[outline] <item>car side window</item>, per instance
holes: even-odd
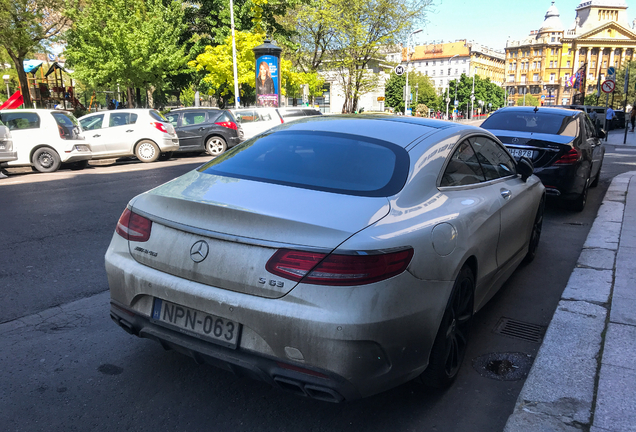
[[[130,117],[129,113],[117,113],[111,112],[110,115],[109,123],[109,127],[113,127],[126,125],[130,123]]]
[[[516,175],[516,165],[513,159],[508,154],[503,147],[488,137],[483,136],[479,136],[470,139],[477,157],[483,169],[487,181],[512,175]]]
[[[97,115],[82,119],[79,120],[83,130],[87,131],[90,130],[94,130],[101,129],[102,127],[104,115]]]
[[[1,119],[10,130],[35,129],[40,128],[40,119],[37,113],[5,113],[1,115]]]
[[[206,112],[189,112],[183,114],[182,124],[185,125],[195,125],[197,124],[204,123],[206,118],[205,113]]]
[[[169,114],[165,116],[170,123],[174,126],[176,127],[178,123],[178,119],[179,115],[177,114]]]
[[[260,121],[271,121],[272,119],[271,112],[259,112],[258,115]]]
[[[484,174],[476,155],[468,140],[466,140],[459,145],[452,155],[447,165],[441,180],[440,186],[459,186],[479,183],[485,181]]]
[[[251,123],[255,122],[259,120],[258,115],[252,110],[247,110],[236,113],[235,112],[235,117],[239,118],[241,123]]]
[[[594,126],[591,120],[588,116],[584,116],[584,120],[583,120],[585,127],[587,138],[592,138],[596,136],[596,134]]]

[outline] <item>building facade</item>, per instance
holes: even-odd
[[[572,85],[574,81],[573,77],[579,70],[585,81],[584,91],[588,94],[596,91],[598,80],[603,81],[607,75],[607,68],[611,66],[619,68],[633,59],[636,46],[636,35],[628,22],[626,0],[588,0],[580,3],[576,9],[576,16],[572,25],[565,29],[554,1],[546,13],[544,22],[539,30],[531,31],[528,38],[518,41],[508,41],[506,48],[506,81],[504,85],[507,92],[509,105],[524,105],[525,96],[529,94],[540,99],[543,105],[552,105],[582,103],[583,94],[576,91]]]
[[[439,95],[445,93],[451,81],[460,79],[462,74],[472,77],[475,74],[482,78],[489,78],[493,83],[502,84],[504,80],[504,54],[476,43],[465,40],[459,40],[455,42],[423,45],[412,47],[409,65],[409,71],[414,70],[430,78]],[[402,53],[402,64],[406,66],[406,47]]]

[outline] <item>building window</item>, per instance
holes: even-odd
[[[440,76],[443,76],[443,70],[444,69],[440,70]]]
[[[570,77],[570,74],[568,73],[566,73],[564,79],[566,80],[564,81],[569,81]]]
[[[455,69],[455,75],[459,74],[458,73],[458,69]]]
[[[566,67],[569,68],[570,68],[571,64],[570,66],[570,62],[569,59],[566,63]]]
[[[432,66],[435,66],[435,61],[433,61],[432,64]]]
[[[533,74],[533,82],[538,82],[539,80],[539,74]]]
[[[513,75],[509,75],[508,78],[508,82],[512,82],[510,83],[514,82],[514,80],[515,76]]]
[[[596,66],[596,61],[591,61],[590,63],[590,67],[593,68],[597,67]]]
[[[551,42],[556,42],[556,38],[555,37],[551,37]]]
[[[550,76],[550,83],[554,83],[555,81],[556,75],[553,73],[551,73]]]
[[[435,73],[436,73],[434,69],[432,72],[433,77],[434,75],[435,77]]]
[[[537,62],[538,68],[539,69],[541,69],[541,61],[539,61]]]
[[[603,61],[603,68],[606,68],[607,66],[607,61]]]

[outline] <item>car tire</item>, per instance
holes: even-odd
[[[153,141],[147,140],[142,140],[136,145],[135,150],[135,155],[137,159],[145,163],[155,162],[160,156],[160,151],[157,145]]]
[[[213,136],[206,141],[205,148],[206,153],[211,156],[218,156],[223,153],[227,150],[227,145],[226,141],[222,138],[218,136]]]
[[[89,160],[82,160],[84,161],[80,161],[69,164],[68,168],[69,167],[72,170],[81,170],[85,169],[88,165]]]
[[[61,161],[59,156],[56,151],[49,147],[41,147],[36,150],[33,154],[32,159],[33,168],[39,172],[46,173],[54,172],[58,170],[61,165]]]
[[[438,331],[430,353],[428,368],[419,376],[419,381],[426,386],[436,388],[445,388],[451,385],[457,377],[466,352],[469,323],[473,315],[474,299],[474,288],[475,284],[473,271],[465,264],[460,271],[455,282]]]
[[[529,242],[528,252],[524,258],[523,263],[527,264],[533,261],[536,255],[541,235],[543,218],[545,205],[545,199],[546,198],[542,197],[534,220],[531,234]]]
[[[576,199],[572,200],[567,203],[569,209],[576,212],[581,212],[584,210],[587,200],[589,185],[590,183],[588,178],[586,183],[582,192]]]
[[[172,158],[173,156],[173,152],[164,152],[166,153],[161,153],[158,159],[161,161],[166,161]]]

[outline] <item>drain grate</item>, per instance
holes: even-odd
[[[502,317],[493,330],[495,333],[514,338],[539,343],[541,342],[547,327],[518,321],[506,317]]]

